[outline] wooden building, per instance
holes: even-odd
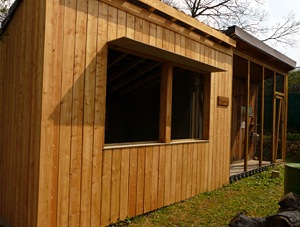
[[[0,136],[0,221],[12,226],[104,226],[127,217],[133,217],[222,186],[228,183],[230,173],[232,100],[234,71],[239,57],[245,57],[247,64],[242,70],[251,68],[252,62],[257,63],[255,57],[248,58],[247,52],[235,50],[236,41],[225,34],[221,33],[158,1],[148,0],[76,0],[66,1],[26,0],[19,3],[10,21],[1,32],[0,51]],[[271,67],[285,76],[289,68],[283,64]],[[282,108],[287,106],[285,101],[280,104]],[[249,122],[245,128],[251,128]],[[248,104],[246,110],[249,116]],[[250,93],[249,82],[247,86]]]
[[[249,166],[248,161],[251,161],[250,165],[257,167],[261,167],[263,163],[273,163],[285,161],[286,145],[287,118],[288,96],[288,72],[296,67],[296,62],[265,44],[243,30],[235,26],[228,29],[225,33],[232,38],[236,40],[236,48],[234,48],[233,63],[233,79],[232,102],[232,117],[231,140],[231,164],[243,162],[244,171],[248,171]],[[271,140],[265,144],[264,139],[265,135]],[[253,162],[251,160],[257,161],[257,165]]]

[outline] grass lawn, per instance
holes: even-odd
[[[122,226],[126,225],[135,226],[212,226],[216,227],[221,226],[227,226],[232,217],[236,215],[239,212],[244,212],[246,215],[260,217],[275,214],[279,206],[277,204],[283,195],[284,193],[284,165],[279,165],[272,168],[280,171],[280,178],[271,178],[272,169],[235,182],[220,189],[210,192],[204,193],[185,201],[177,203],[161,209],[119,223],[111,226]]]

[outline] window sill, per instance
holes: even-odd
[[[159,146],[164,145],[167,143],[163,143],[155,141],[151,142],[152,141],[148,141],[146,142],[140,142],[124,143],[119,143],[109,144],[105,144],[103,149],[106,150],[110,149],[125,148],[141,147],[152,146]]]
[[[193,139],[179,139],[177,140],[172,140],[170,144],[177,144],[192,143],[208,143],[209,141],[209,140]]]
[[[104,150],[114,149],[125,148],[143,147],[154,146],[163,146],[177,144],[197,143],[207,143],[210,141],[208,140],[190,139],[182,139],[180,140],[174,140],[169,143],[155,142],[139,142],[133,143],[135,142],[129,143],[110,144],[108,144],[104,145]]]

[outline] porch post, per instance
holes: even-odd
[[[273,81],[273,109],[272,126],[272,144],[271,148],[272,152],[272,163],[275,163],[277,156],[275,153],[278,153],[274,150],[276,150],[276,111],[276,94],[275,96],[276,88],[276,73],[274,70]]]
[[[172,87],[173,71],[173,67],[171,63],[163,63],[162,68],[161,91],[160,112],[160,123],[159,134],[160,142],[169,143],[171,140],[171,126],[172,104]]]
[[[250,95],[250,85],[251,63],[248,59],[248,65],[247,82],[247,98],[246,115],[246,133],[245,145],[244,162],[244,170],[246,173],[247,169],[248,160],[249,146],[249,113]]]
[[[284,106],[283,121],[284,127],[283,125],[282,138],[282,159],[285,163],[286,151],[286,146],[287,132],[288,114],[288,74],[284,75]]]
[[[261,111],[260,128],[260,150],[259,163],[259,167],[263,166],[262,165],[263,153],[264,133],[264,101],[265,85],[264,81],[265,77],[265,68],[264,66],[262,72],[261,89]]]

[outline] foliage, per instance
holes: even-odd
[[[287,135],[287,141],[300,141],[300,134],[295,132],[288,132]]]
[[[289,82],[288,80],[289,86],[289,94],[300,94],[300,70],[294,70],[289,73]]]
[[[300,32],[300,21],[295,21],[295,14],[291,12],[279,22],[276,23],[270,26],[265,26],[265,23],[268,19],[268,14],[264,8],[265,0],[160,0],[176,8],[180,8],[181,9],[193,17],[219,30],[225,30],[231,26],[236,25],[245,30],[258,37],[258,36],[262,37],[262,41],[266,42],[267,41],[271,44],[281,44],[284,46],[294,47],[297,43],[294,35]]]
[[[195,197],[149,213],[133,218],[129,223],[128,220],[114,225],[115,226],[122,226],[126,225],[135,226],[217,226],[227,226],[232,217],[238,213],[243,212],[250,216],[254,216],[258,217],[267,216],[276,213],[279,206],[277,204],[283,195],[284,165],[275,166],[275,169],[280,171],[280,178],[271,178],[271,173],[272,169],[235,182],[218,190],[201,194]]]

